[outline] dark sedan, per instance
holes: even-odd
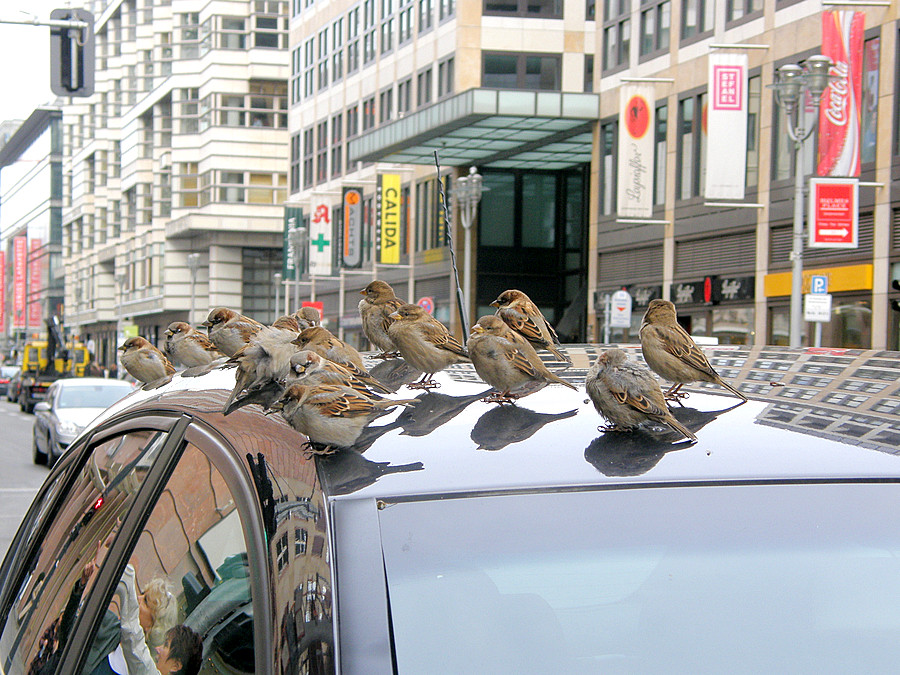
[[[892,515],[900,499],[900,354],[883,352],[720,348],[707,351],[716,369],[752,399],[744,404],[711,386],[693,388],[673,414],[700,439],[693,445],[667,429],[652,426],[627,433],[606,433],[583,388],[584,373],[602,347],[568,347],[574,365],[563,376],[580,386],[576,393],[554,384],[509,406],[481,402],[489,389],[466,363],[439,373],[440,389],[416,394],[401,386],[417,374],[396,361],[372,366],[373,374],[420,402],[380,418],[364,431],[354,449],[312,459],[303,450],[304,437],[253,403],[225,416],[221,412],[235,378],[233,368],[148,386],[115,405],[77,439],[51,473],[27,515],[0,570],[0,661],[4,673],[89,673],[109,656],[108,607],[131,562],[140,591],[162,579],[177,600],[177,621],[203,637],[203,673],[348,673],[893,672],[900,657],[900,525]]]

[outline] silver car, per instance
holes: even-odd
[[[34,463],[52,466],[81,431],[104,410],[134,390],[134,385],[122,380],[98,378],[67,378],[55,381],[49,389],[47,400],[36,403],[32,451]]]

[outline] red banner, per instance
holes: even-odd
[[[1,250],[0,251],[0,333],[6,334],[6,316],[5,312],[6,302],[5,289],[6,291],[6,252]]]
[[[13,311],[12,324],[14,328],[21,329],[26,327],[25,319],[26,299],[26,271],[27,241],[25,236],[13,238]]]
[[[41,275],[42,267],[40,253],[41,243],[41,239],[31,239],[30,244],[29,279],[28,297],[29,295],[28,312],[28,328],[40,328],[42,324],[42,307],[41,298],[42,282]]]
[[[822,176],[860,176],[862,74],[863,64],[864,12],[840,11],[823,11],[823,54],[831,59],[833,64],[830,70],[832,78],[822,97],[819,114],[819,141],[817,175]]]

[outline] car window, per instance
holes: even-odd
[[[39,546],[23,569],[23,575],[10,612],[5,619],[0,636],[0,653],[3,659],[3,670],[6,674],[51,672],[67,644],[73,627],[82,610],[120,522],[132,504],[149,466],[161,448],[166,436],[160,431],[132,431],[95,446],[70,488],[69,492],[43,536]]]
[[[59,394],[56,401],[56,408],[106,408],[125,396],[132,390],[128,387],[113,385],[101,384],[87,386],[81,384],[73,387],[59,387]]]
[[[102,622],[82,672],[88,675],[104,658],[113,664],[125,662],[131,670],[132,662],[153,663],[170,630],[197,635],[202,642],[205,658],[202,672],[253,672],[255,668],[253,616],[248,554],[236,502],[221,473],[204,453],[193,445],[187,444],[140,533],[110,607],[112,624],[117,621],[121,636],[117,645],[109,640]],[[143,617],[129,613],[124,595],[131,593],[142,600],[146,608]]]

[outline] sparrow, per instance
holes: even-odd
[[[406,385],[411,388],[432,388],[439,385],[431,379],[433,374],[451,365],[470,358],[463,346],[451,335],[446,327],[416,304],[404,304],[388,316],[393,320],[388,329],[388,333],[404,360],[424,373],[419,381]]]
[[[383,398],[371,391],[372,389],[384,393],[393,393],[390,389],[366,372],[354,373],[343,366],[330,360],[311,350],[302,350],[293,354],[290,359],[290,367],[285,382],[286,386],[296,383],[312,385],[319,384],[338,384],[349,387],[364,395],[374,398]]]
[[[230,357],[234,356],[238,351],[246,345],[250,337],[261,329],[263,325],[226,307],[217,307],[210,312],[206,321],[200,324],[207,328],[209,338],[221,352]]]
[[[542,386],[554,382],[575,390],[575,386],[557,376],[548,369],[527,340],[512,331],[506,323],[498,316],[488,315],[480,318],[471,330],[471,335],[466,344],[472,362],[476,371],[483,381],[500,391],[499,394],[489,397],[484,401],[503,403],[512,402],[524,394],[515,390],[529,383],[538,383]],[[537,390],[532,388],[526,393],[532,393]]]
[[[676,419],[669,410],[658,382],[647,367],[636,361],[628,360],[625,350],[614,348],[604,352],[597,358],[588,371],[585,382],[586,390],[597,411],[611,423],[602,431],[616,431],[631,430],[648,421],[665,424],[693,441],[697,440],[696,436]]]
[[[282,315],[275,320],[271,325],[272,328],[276,328],[293,331],[295,333],[299,333],[302,329],[296,317],[292,315]]]
[[[396,406],[414,404],[415,400],[372,399],[344,386],[326,384],[316,385],[294,384],[287,388],[282,396],[273,406],[294,429],[307,436],[307,449],[314,454],[328,454],[353,446],[367,425],[372,421]]]
[[[122,365],[131,376],[145,384],[174,374],[175,369],[163,353],[142,336],[128,338],[119,348],[122,353],[121,357]]]
[[[668,300],[655,299],[650,302],[639,331],[643,357],[650,369],[665,379],[673,382],[673,386],[665,393],[668,398],[677,398],[684,395],[678,393],[683,384],[698,381],[710,382],[721,386],[744,401],[748,400],[746,396],[734,387],[724,381],[712,367],[703,352],[677,321],[676,306]]]
[[[503,291],[491,305],[497,308],[496,314],[514,330],[522,335],[537,349],[545,349],[552,353],[560,360],[571,364],[571,359],[559,347],[559,339],[554,329],[545,318],[537,307],[524,292],[514,289]]]
[[[317,326],[321,324],[321,317],[318,310],[314,307],[308,306],[304,306],[292,315],[297,321],[301,331],[306,328]]]
[[[258,389],[271,382],[278,382],[287,376],[291,366],[290,360],[297,349],[293,342],[298,334],[291,330],[268,326],[264,326],[261,330],[251,337],[248,343],[226,363],[238,365],[235,385],[225,405],[225,410],[229,410],[238,397],[243,393]]]
[[[186,322],[177,321],[169,324],[165,333],[166,337],[164,349],[166,354],[176,362],[188,368],[207,365],[213,361],[224,356],[214,345],[207,336],[193,328]]]
[[[302,330],[293,342],[301,350],[312,350],[328,359],[346,367],[350,365],[354,367],[359,371],[366,372],[361,355],[355,348],[342,341],[325,328],[320,326],[316,326]]]
[[[384,281],[374,280],[359,292],[365,297],[360,301],[358,306],[364,334],[373,345],[382,351],[374,358],[398,358],[399,353],[393,341],[388,333],[388,328],[391,322],[390,315],[405,303],[401,299],[397,298],[391,286]]]

